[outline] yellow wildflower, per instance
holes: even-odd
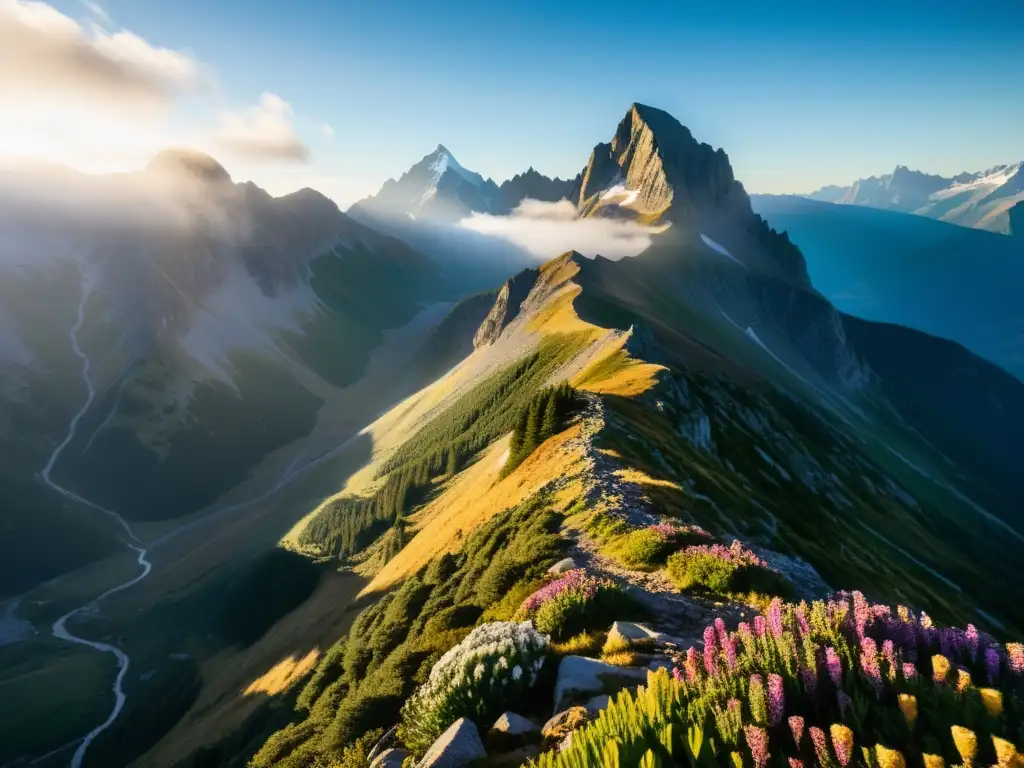
[[[959,692],[963,692],[971,686],[972,681],[970,673],[963,669],[958,670],[957,689]]]
[[[1004,739],[992,735],[992,739],[997,759],[997,763],[1001,768],[1004,766],[1014,766],[1017,755],[1016,748],[1014,744]]]
[[[930,754],[923,754],[923,761],[925,768],[945,768],[945,761],[941,756]]]
[[[877,764],[881,768],[906,768],[907,764],[905,758],[899,750],[889,749],[878,743],[875,748]]]
[[[913,730],[918,714],[918,709],[916,697],[909,694],[899,694],[898,699],[899,707],[904,717],[909,728]]]
[[[932,655],[933,678],[937,682],[944,682],[948,675],[950,668],[950,662],[946,657],[940,654]]]
[[[743,758],[741,754],[737,751],[733,751],[731,754],[731,762],[735,768],[743,768]]]
[[[981,688],[979,692],[983,704],[987,712],[993,717],[999,717],[1003,711],[1003,696],[1001,691],[990,688]]]
[[[911,615],[910,611],[908,607],[904,605],[898,605],[897,609],[899,618],[902,622],[907,623],[911,621]]]
[[[834,750],[841,765],[846,766],[850,761],[853,755],[853,747],[854,735],[852,730],[848,727],[839,723],[831,724],[830,732]]]
[[[951,730],[956,747],[962,758],[965,766],[971,765],[977,753],[977,747],[978,747],[976,734],[972,730],[959,726],[952,726]]]

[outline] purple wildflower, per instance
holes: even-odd
[[[776,597],[771,602],[767,611],[767,622],[769,630],[772,636],[776,638],[781,637],[783,633],[782,604],[780,599]]]
[[[763,637],[766,632],[766,620],[763,616],[759,615],[754,618],[754,634],[758,637]]]
[[[744,733],[755,764],[759,768],[767,765],[770,755],[768,748],[768,735],[765,729],[757,726],[749,725],[744,727]]]
[[[807,667],[802,667],[800,670],[800,675],[805,692],[812,695],[815,691],[817,686],[817,679],[815,671]]]
[[[939,631],[939,642],[941,654],[952,661],[956,660],[956,644],[954,632],[952,628],[942,627]]]
[[[606,584],[606,580],[600,579],[587,575],[585,569],[573,569],[563,573],[560,577],[540,588],[527,598],[521,606],[521,610],[528,615],[532,614],[544,604],[564,593],[571,592],[577,592],[585,599],[592,599],[597,593],[598,589]]]
[[[990,685],[995,685],[998,681],[1001,661],[998,647],[994,646],[988,646],[985,651],[985,662],[987,678]]]
[[[819,764],[824,765],[828,765],[830,761],[830,755],[825,734],[823,730],[815,726],[809,728],[809,733]]]
[[[788,718],[788,723],[794,739],[795,744],[799,750],[804,730],[805,724],[804,718],[800,716],[795,715]]]
[[[980,645],[980,636],[976,627],[972,624],[968,624],[964,636],[970,656],[972,661],[976,661]]]
[[[828,673],[834,685],[838,687],[842,686],[842,668],[840,660],[834,648],[830,646],[825,649],[825,660]]]
[[[783,678],[777,674],[769,674],[768,679],[768,694],[769,724],[774,727],[781,722],[785,707],[785,703],[783,682]]]
[[[717,673],[717,659],[718,651],[716,646],[714,642],[705,645],[703,653],[703,658],[705,670],[710,678]]]
[[[803,603],[802,603],[796,607],[795,614],[799,629],[800,634],[805,637],[809,636],[811,632],[809,624],[807,620]]]
[[[726,637],[723,644],[724,652],[728,669],[732,671],[736,669],[737,664],[736,637]]]
[[[721,617],[716,617],[714,621],[714,628],[718,638],[719,643],[724,647],[729,634],[724,621]]]
[[[837,693],[837,705],[842,719],[845,719],[850,706],[852,705],[852,698],[842,690],[838,690]]]

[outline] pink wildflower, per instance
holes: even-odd
[[[854,620],[857,636],[863,639],[866,626],[870,618],[872,618],[872,612],[870,606],[862,593],[858,591],[852,592]]]
[[[535,613],[543,604],[566,592],[577,592],[585,599],[593,598],[597,593],[598,589],[608,584],[608,581],[587,575],[585,569],[573,569],[566,572],[553,581],[540,588],[527,598],[521,606],[521,610],[528,615]]]
[[[819,764],[824,765],[828,765],[830,761],[830,756],[825,733],[820,727],[812,726],[809,730],[810,736]]]
[[[883,690],[883,687],[876,643],[869,637],[864,637],[861,641],[861,647],[860,662],[861,668],[865,675],[876,689],[876,692],[880,697]]]
[[[735,670],[737,664],[736,637],[726,637],[723,644],[724,652],[728,669],[731,671]]]
[[[804,768],[804,762],[797,758],[789,757],[788,761],[790,768]]]
[[[767,611],[767,620],[768,628],[772,636],[776,638],[781,637],[783,633],[782,604],[780,599],[776,597],[771,602]]]
[[[684,664],[684,671],[688,682],[693,683],[698,679],[698,655],[696,649],[692,646],[687,651],[686,660]]]
[[[917,673],[916,667],[914,663],[908,662],[904,662],[902,665],[902,671],[903,675],[906,680],[912,680],[916,677]]]
[[[886,661],[887,665],[887,675],[891,681],[895,679],[898,664],[895,650],[895,646],[892,640],[884,640],[882,647],[882,654]]]
[[[825,653],[826,666],[830,677],[834,685],[841,688],[842,682],[842,666],[839,658],[834,648],[830,646],[826,648]]]
[[[968,624],[964,636],[970,656],[972,661],[976,661],[980,645],[980,636],[976,627],[972,624]]]
[[[802,603],[796,607],[795,614],[799,629],[800,634],[805,637],[809,636],[811,633],[810,627],[806,617],[806,614],[803,603]]]
[[[779,674],[770,674],[768,677],[768,693],[769,725],[776,726],[781,722],[785,707],[783,679]]]
[[[724,647],[729,634],[724,621],[721,617],[716,617],[714,621],[714,628],[718,638],[719,643]]]
[[[755,764],[758,768],[762,768],[767,765],[770,755],[768,748],[768,735],[766,729],[756,726],[748,725],[744,727],[744,733]]]
[[[1007,643],[1006,648],[1010,668],[1014,673],[1019,675],[1024,673],[1024,644],[1018,643]]]
[[[758,637],[763,637],[766,632],[766,621],[764,617],[759,615],[754,618],[754,634]]]
[[[795,745],[799,748],[800,746],[804,730],[805,724],[804,718],[800,716],[795,715],[788,718],[788,723],[793,736]]]

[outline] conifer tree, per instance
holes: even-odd
[[[458,472],[459,466],[459,456],[457,446],[454,445],[449,449],[445,473],[447,477],[453,477]]]
[[[542,425],[542,440],[558,432],[561,420],[558,406],[559,402],[558,391],[552,391],[546,399],[546,403]]]
[[[523,443],[523,455],[529,455],[539,445],[542,440],[541,434],[542,428],[543,415],[540,402],[536,397],[530,402],[528,420],[528,424]]]

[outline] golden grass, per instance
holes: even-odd
[[[634,397],[652,388],[657,382],[657,375],[665,366],[640,361],[630,357],[625,346],[631,334],[622,334],[609,343],[607,349],[582,371],[574,377],[571,382],[575,387],[599,394],[604,394]]]
[[[251,682],[244,691],[243,695],[247,696],[259,693],[270,695],[276,695],[284,692],[313,669],[320,657],[319,648],[314,648],[301,658],[293,654],[281,660],[265,673]]]
[[[507,456],[509,436],[505,436],[487,449],[479,460],[452,479],[442,493],[412,516],[414,537],[374,578],[361,592],[360,596],[384,590],[420,569],[436,556],[458,550],[466,538],[474,529],[505,509],[515,506],[556,480],[563,484],[553,499],[556,506],[566,507],[575,500],[574,494],[583,487],[578,478],[586,463],[579,438],[582,426],[576,424],[547,440],[507,477],[498,479]]]
[[[616,470],[613,474],[625,482],[643,486],[644,488],[657,487],[664,487],[683,492],[683,487],[677,483],[672,481],[653,477],[635,468],[623,468],[625,469]]]

